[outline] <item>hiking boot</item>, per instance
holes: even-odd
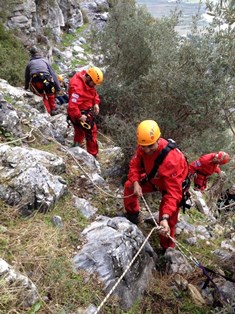
[[[80,143],[78,142],[74,142],[72,146],[73,147],[80,147],[84,149],[86,148],[85,142]]]
[[[140,212],[135,212],[137,213],[126,213],[125,216],[128,220],[134,224],[137,224],[135,225],[142,223],[144,221],[143,216]]]
[[[152,216],[149,216],[144,219],[144,223],[149,224],[155,227],[156,225],[153,219],[153,216],[155,220],[158,225],[158,214],[154,213],[152,218]]]
[[[164,256],[166,252],[166,248],[164,248],[160,247],[162,248],[157,248],[155,251],[158,256]]]
[[[73,147],[81,147],[80,143],[78,142],[74,142],[72,146]]]
[[[155,227],[156,225],[152,217],[149,217],[144,219],[144,223],[149,224],[150,224],[150,225]],[[155,220],[157,223],[159,222],[155,219]]]

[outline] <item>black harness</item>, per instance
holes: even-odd
[[[169,139],[168,142],[168,143],[164,148],[159,154],[157,158],[155,159],[153,168],[151,169],[150,173],[146,175],[146,176],[141,182],[141,183],[145,183],[155,177],[158,171],[159,166],[160,166],[167,155],[171,150],[177,147],[177,145],[173,140]]]
[[[94,117],[92,113],[91,109],[87,110],[82,110],[81,112],[82,114],[87,116],[87,118],[85,122],[79,121],[75,121],[71,119],[69,115],[67,115],[67,121],[69,127],[71,124],[79,126],[87,130],[92,130],[92,129],[94,126],[95,120],[94,122]]]
[[[159,166],[160,166],[170,151],[176,148],[178,148],[176,142],[171,139],[168,139],[168,143],[159,154],[157,158],[155,159],[153,168],[151,170],[149,174],[146,174],[146,178],[145,176],[141,181],[141,184],[145,184],[146,182],[150,182],[156,175],[158,171]],[[187,205],[187,201],[190,197],[190,192],[189,194],[188,190],[190,186],[190,179],[187,174],[187,176],[185,179],[182,184],[182,188],[183,192],[182,199],[179,205],[183,208],[183,212],[185,212],[186,208],[190,208],[191,207],[188,203]]]
[[[30,85],[33,90],[32,89],[33,93],[35,88],[36,87],[32,88],[32,84],[35,83],[39,82],[43,84],[43,90],[45,90],[45,92],[49,94],[52,93],[54,94],[55,92],[55,86],[54,81],[51,75],[41,72],[37,72],[39,73],[35,73],[31,76]]]

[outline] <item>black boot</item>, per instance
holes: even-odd
[[[144,221],[146,223],[151,225],[155,227],[156,225],[152,217],[147,217],[149,218],[145,218]],[[154,220],[158,223],[157,219]]]
[[[143,222],[143,218],[141,214],[139,213],[141,212],[137,212],[135,213],[126,213],[125,216],[129,221],[137,225],[138,224]]]

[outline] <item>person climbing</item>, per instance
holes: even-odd
[[[94,115],[99,115],[99,107],[100,99],[95,87],[97,85],[102,84],[103,80],[103,74],[101,70],[97,67],[91,67],[87,70],[83,70],[80,72],[75,73],[75,75],[70,79],[68,91],[69,95],[69,102],[67,110],[68,116],[72,123],[74,128],[74,146],[81,146],[85,137],[86,140],[86,145],[88,153],[96,157],[98,153],[97,132],[97,128],[96,124],[94,120]]]
[[[126,213],[125,217],[132,222],[137,224],[142,222],[140,211],[140,207],[138,198],[143,196],[143,194],[156,191],[161,191],[162,195],[159,211],[159,223],[163,228],[160,232],[160,244],[163,249],[175,246],[173,241],[167,236],[168,232],[173,239],[175,236],[175,230],[178,219],[179,209],[181,205],[184,193],[189,187],[190,182],[188,178],[188,164],[186,159],[182,152],[177,148],[176,143],[172,140],[166,140],[161,137],[161,133],[158,124],[153,120],[144,120],[137,126],[137,140],[138,146],[135,155],[130,161],[128,179],[125,183],[124,188],[124,206]]]
[[[46,58],[41,55],[37,47],[33,46],[29,51],[31,55],[30,61],[28,63],[25,70],[25,87],[26,91],[29,88],[35,94],[42,97],[44,105],[47,111],[51,115],[55,115],[56,113],[55,93],[60,91],[60,84],[58,80],[57,76],[55,72],[49,64]]]
[[[68,87],[64,80],[63,76],[60,74],[59,73],[58,78],[60,84],[60,88],[61,88],[59,92],[58,92],[56,97],[58,100],[61,106],[62,105],[68,103],[69,99],[67,92],[68,92]]]
[[[198,190],[203,191],[206,189],[208,181],[209,176],[210,176],[215,173],[217,173],[221,176],[225,176],[225,173],[221,170],[219,166],[228,163],[230,159],[230,157],[228,153],[222,151],[218,151],[220,152],[216,152],[207,154],[201,156],[196,160],[190,163],[189,166],[189,174],[190,178],[193,178],[194,184],[194,190]]]

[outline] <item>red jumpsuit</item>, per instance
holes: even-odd
[[[49,114],[56,109],[56,107],[55,98],[56,98],[54,93],[52,93],[53,89],[53,87],[49,81],[50,88],[44,86],[46,85],[41,82],[35,81],[32,79],[31,85],[32,84],[31,88],[30,88],[32,92],[39,95],[43,98],[43,102],[46,109]]]
[[[214,163],[213,160],[215,156],[218,153],[211,153],[202,156],[197,160],[190,163],[189,168],[189,174],[190,176],[196,174],[195,178],[194,179],[194,186],[202,191],[204,191],[207,185],[208,179],[208,177],[214,173],[220,173],[221,171],[220,167],[219,167],[218,163]]]
[[[180,204],[183,195],[182,186],[183,181],[185,180],[188,174],[188,164],[182,152],[178,149],[174,149],[169,152],[158,169],[157,175],[147,183],[141,185],[141,179],[146,173],[149,174],[154,165],[154,161],[166,145],[169,142],[162,138],[160,138],[158,142],[158,147],[153,155],[146,155],[139,145],[135,155],[130,162],[130,168],[127,180],[124,187],[124,196],[130,196],[133,192],[133,182],[138,181],[142,188],[142,192],[145,193],[152,192],[157,189],[162,193],[162,197],[159,212],[159,218],[165,214],[169,215],[170,236],[174,238],[175,234],[175,227],[177,223]],[[138,198],[138,196],[134,195],[130,197],[124,198],[124,202],[125,210],[129,213],[134,213],[139,212],[140,208]],[[163,248],[174,247],[174,243],[167,237],[160,235],[160,243]]]
[[[45,106],[48,113],[50,114],[56,109],[55,96],[55,92],[60,91],[60,86],[57,75],[51,66],[48,62],[48,60],[44,58],[39,54],[34,51],[30,60],[26,67],[25,72],[25,87],[26,91],[30,86],[30,89],[33,93],[42,97]]]
[[[96,158],[98,152],[97,135],[97,127],[93,120],[93,127],[89,130],[82,127],[79,121],[82,115],[82,112],[91,110],[94,105],[100,103],[100,99],[98,93],[94,87],[90,87],[84,82],[83,76],[87,73],[84,69],[83,71],[76,73],[71,79],[69,83],[69,91],[68,89],[69,97],[69,102],[67,110],[69,116],[73,124],[74,128],[74,141],[81,144],[86,137],[86,141],[87,151]],[[83,113],[86,115],[88,113]]]

